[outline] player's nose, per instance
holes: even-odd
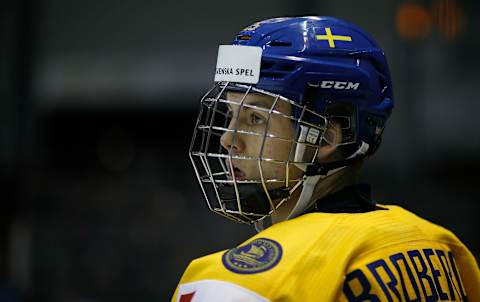
[[[245,144],[243,140],[241,135],[234,131],[234,126],[233,128],[231,124],[228,130],[230,131],[225,131],[222,135],[220,139],[220,142],[223,147],[227,150],[231,149],[233,153],[238,154],[243,152],[245,148]]]

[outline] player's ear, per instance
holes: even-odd
[[[339,123],[329,123],[328,127],[325,131],[324,136],[324,141],[322,145],[318,150],[317,159],[319,162],[328,161],[332,158],[335,153],[337,149],[338,144],[340,144],[342,140],[342,133],[341,128]]]

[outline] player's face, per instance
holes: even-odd
[[[231,151],[232,155],[245,156],[272,160],[254,160],[232,159],[236,180],[260,180],[262,176],[266,180],[274,179],[284,181],[276,183],[269,183],[267,188],[273,188],[284,186],[287,173],[286,163],[277,163],[273,161],[285,162],[289,159],[295,136],[295,128],[292,121],[286,117],[291,115],[291,105],[283,100],[278,100],[275,104],[275,98],[270,96],[258,94],[248,94],[242,103],[277,111],[277,114],[251,108],[240,106],[244,93],[228,92],[227,97],[234,104],[228,104],[232,117],[228,128],[240,130],[235,134],[231,132],[225,132],[221,138],[221,143],[224,148]],[[293,165],[288,166],[288,180],[300,179],[303,173]],[[255,132],[257,135],[247,134],[240,131]],[[263,143],[266,131],[265,143]]]

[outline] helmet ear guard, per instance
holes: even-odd
[[[346,101],[338,101],[336,102],[329,102],[325,109],[325,117],[329,125],[333,125],[334,124],[340,127],[341,138],[340,142],[336,144],[336,151],[340,156],[341,159],[333,162],[323,163],[313,162],[305,171],[306,176],[322,175],[323,176],[328,175],[330,171],[347,166],[364,159],[371,154],[371,149],[369,144],[363,140],[358,143],[358,129],[359,125],[358,110],[353,103]],[[326,137],[323,137],[323,141],[331,144]]]
[[[357,111],[354,105],[350,102],[344,102],[340,101],[332,102],[327,99],[323,114],[324,118],[319,124],[317,115],[308,117],[303,114],[298,121],[305,123],[300,125],[300,129],[297,140],[297,145],[295,151],[294,162],[299,162],[315,164],[318,159],[317,156],[320,156],[319,149],[326,144],[331,145],[335,145],[342,158],[347,158],[356,152],[359,146],[355,143],[357,139],[356,131],[357,125]],[[320,85],[313,85],[308,83],[305,89],[304,96],[304,103],[306,107],[312,107],[312,103],[317,99],[322,97],[318,90]],[[340,127],[341,139],[339,142],[330,141],[325,134],[328,130],[328,127],[334,125]],[[303,171],[307,170],[307,164],[295,164]]]

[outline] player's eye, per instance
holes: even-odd
[[[264,123],[264,119],[261,115],[254,113],[253,112],[250,116],[250,123],[253,125],[257,125],[262,124]]]

